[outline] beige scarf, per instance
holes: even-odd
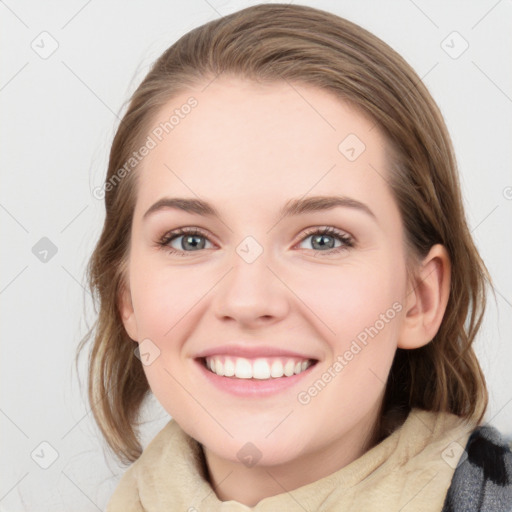
[[[123,475],[108,504],[106,512],[281,512],[327,511],[359,512],[384,511],[417,512],[440,511],[453,474],[471,432],[476,425],[466,422],[454,415],[413,409],[401,427],[356,460],[329,476],[291,491],[263,499],[252,508],[235,501],[220,501],[203,474],[203,457],[200,445],[183,431],[172,418],[146,448],[141,456]]]

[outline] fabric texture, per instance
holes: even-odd
[[[512,512],[512,453],[509,446],[505,443],[497,429],[487,424],[476,428],[472,433],[457,466],[441,512]]]
[[[454,415],[413,409],[401,427],[356,460],[334,473],[312,483],[287,492],[266,498],[252,508],[236,501],[220,501],[207,480],[204,458],[201,445],[185,433],[174,420],[170,420],[148,445],[141,456],[123,475],[107,506],[107,512],[220,512],[320,511],[325,512],[395,511],[410,512],[508,511],[507,495],[502,492],[510,483],[510,452],[505,450],[491,427],[477,427]],[[498,451],[505,463],[497,471],[492,463]],[[486,442],[503,448],[501,451],[482,444],[482,435]],[[475,503],[482,508],[464,508],[467,503]],[[485,479],[479,481],[478,470]],[[465,461],[464,449],[467,445],[467,456]],[[483,498],[474,498],[483,492]]]

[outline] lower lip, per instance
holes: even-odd
[[[307,368],[306,370],[298,374],[288,377],[264,379],[241,379],[234,377],[224,377],[216,374],[207,369],[201,361],[195,360],[195,362],[199,367],[202,373],[212,385],[221,390],[238,396],[259,398],[277,394],[293,386],[310,374],[316,363]]]

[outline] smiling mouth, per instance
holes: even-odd
[[[293,376],[301,373],[317,363],[317,360],[311,359],[304,359],[293,357],[280,357],[256,358],[252,359],[232,356],[219,356],[210,356],[199,359],[203,366],[216,375],[224,377],[229,377],[237,379],[248,379],[267,380]]]

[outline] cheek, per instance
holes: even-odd
[[[335,338],[335,343],[343,347],[344,341],[353,339],[366,328],[375,324],[382,330],[381,314],[385,316],[386,331],[390,331],[389,327],[398,323],[393,321],[396,317],[397,310],[401,307],[399,302],[401,295],[402,284],[398,272],[390,265],[385,265],[381,259],[372,265],[365,261],[364,265],[355,261],[337,268],[333,266],[328,269],[322,268],[314,269],[310,272],[297,273],[300,278],[294,278],[294,289],[307,307],[311,309],[328,329],[330,339]]]
[[[201,279],[198,273],[190,269],[165,267],[161,262],[156,265],[149,257],[144,261],[133,258],[130,279],[132,298],[140,338],[146,340],[148,350],[152,355],[152,362],[143,366],[144,371],[153,392],[171,415],[177,414],[186,407],[186,397],[180,384],[183,380],[183,358],[182,347],[189,333],[194,327],[197,320],[196,313],[198,304],[212,285]]]
[[[297,284],[303,291],[301,298],[320,319],[316,324],[327,326],[322,332],[324,338],[328,343],[328,353],[320,383],[315,382],[307,383],[313,387],[311,396],[306,386],[303,390],[308,400],[325,384],[326,390],[319,399],[315,398],[317,410],[330,410],[333,403],[340,404],[332,414],[341,419],[343,415],[355,410],[370,408],[384,388],[396,349],[402,308],[401,299],[402,279],[397,267],[386,261],[385,254],[370,264],[367,259],[362,265],[355,262],[336,269],[331,268],[329,272],[314,272]]]
[[[161,405],[167,412],[171,416],[183,424],[185,424],[189,418],[198,416],[198,411],[194,409],[194,403],[185,391],[180,383],[184,381],[183,375],[176,371],[176,368],[168,362],[168,354],[162,353],[151,365],[143,366],[143,369],[149,384],[151,391]],[[192,392],[194,396],[199,396],[196,390],[191,389],[189,385],[186,385],[188,390]]]
[[[189,270],[179,269],[170,269],[161,264],[156,264],[148,258],[142,266],[134,262],[130,283],[134,309],[138,327],[143,336],[160,340],[170,336],[175,325],[192,311],[193,307],[205,293],[205,285],[197,282],[197,274]]]

